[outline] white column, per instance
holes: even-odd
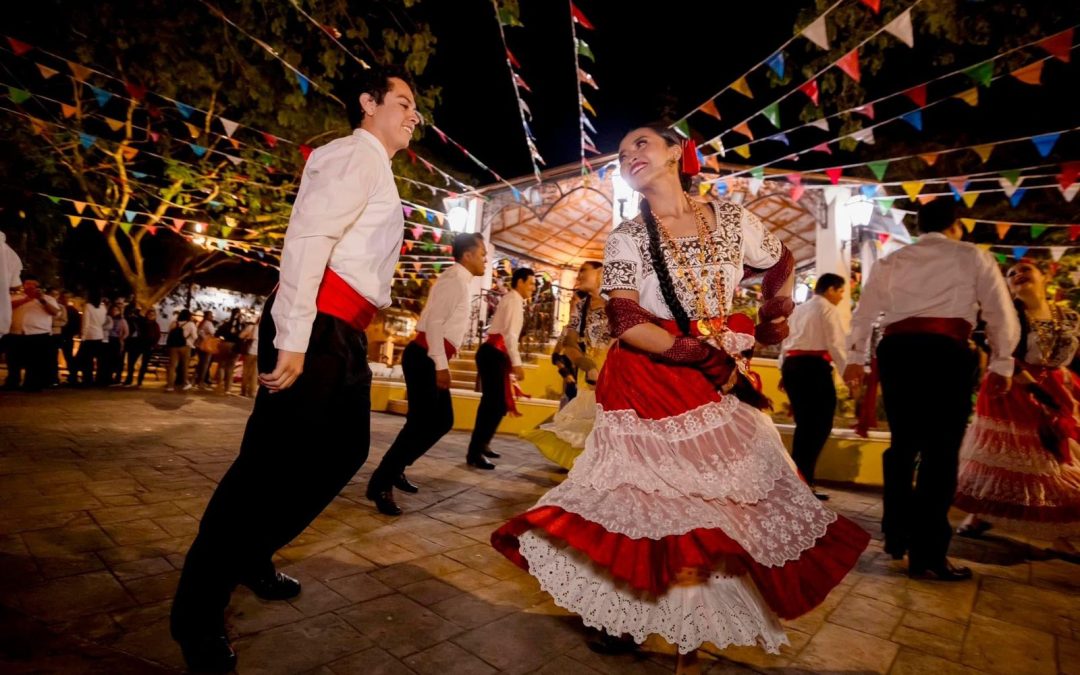
[[[478,197],[471,197],[468,201],[469,218],[465,231],[473,233],[479,233],[483,236],[487,252],[488,262],[483,275],[479,277],[474,277],[470,289],[474,298],[491,289],[493,274],[492,265],[494,257],[494,250],[491,240],[491,226],[490,221],[485,228],[483,215],[484,205],[483,200]],[[479,325],[485,325],[487,316],[487,302],[481,302],[479,308]],[[469,328],[470,335],[475,334],[478,328],[475,324]]]
[[[850,244],[852,236],[852,223],[844,205],[853,193],[847,187],[827,187],[825,191],[826,205],[826,222],[823,227],[819,222],[816,230],[815,267],[818,276],[827,273],[839,274],[845,281],[845,294],[848,299],[838,305],[846,329],[849,325],[852,310],[850,299],[850,279],[851,273]]]

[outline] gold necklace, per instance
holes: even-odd
[[[1056,350],[1058,338],[1060,334],[1060,309],[1052,304],[1050,308],[1051,320],[1039,320],[1032,317],[1028,311],[1029,323],[1035,330],[1036,343],[1039,347],[1042,365],[1048,365]]]
[[[701,271],[699,275],[692,274],[690,262],[664,224],[662,218],[656,217],[656,222],[664,243],[671,252],[676,262],[676,275],[690,287],[695,297],[695,304],[699,319],[706,319],[708,312],[706,293],[710,271],[705,263],[716,260],[715,245],[703,209],[691,199],[689,195],[684,193],[685,198],[695,217],[699,246],[697,256]]]

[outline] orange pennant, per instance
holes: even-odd
[[[939,157],[939,153],[925,153],[917,156],[921,159],[929,166],[933,166]]]
[[[997,223],[996,226],[997,235],[1000,240],[1004,240],[1007,232],[1012,225],[1004,223]]]
[[[718,120],[720,120],[721,116],[714,100],[710,100],[701,106],[700,109],[703,112],[712,116]]]
[[[107,221],[102,219],[94,219],[94,222],[98,229],[103,232],[107,224]]]
[[[932,201],[938,197],[935,195],[921,195],[916,199],[922,206]]]
[[[62,103],[61,105],[63,117],[65,118],[69,118],[73,116],[78,112],[78,107]]]
[[[977,106],[979,100],[978,87],[973,88],[955,95],[954,98],[958,98],[966,103],[970,106]]]
[[[732,131],[744,135],[752,141],[754,137],[748,125],[748,122],[743,122],[732,128]]]
[[[43,79],[49,79],[54,76],[57,75],[59,71],[48,67],[41,64],[36,64],[39,71]]]
[[[1044,61],[1040,60],[1011,72],[1011,75],[1021,82],[1031,85],[1037,85],[1041,84],[1041,77]]]
[[[201,131],[198,127],[190,123],[184,123],[193,139],[197,139],[200,135]]]
[[[987,161],[996,146],[995,144],[984,144],[972,148],[980,158],[983,163]]]
[[[241,145],[239,141],[234,138],[230,138],[229,140],[232,145],[235,149],[239,149]]]
[[[87,202],[75,201],[73,203],[77,213],[82,214],[87,206]]]
[[[114,131],[118,131],[123,128],[125,123],[123,121],[110,118],[105,118],[105,121],[109,128]]]
[[[79,225],[82,219],[80,216],[73,215],[69,215],[68,218],[72,227],[75,228]]]
[[[68,61],[68,65],[76,80],[83,81],[89,78],[92,72],[90,68],[74,62]]]
[[[32,128],[32,133],[35,135],[44,135],[47,131],[47,123],[44,121],[34,117],[30,117],[30,121]]]
[[[128,146],[123,146],[121,150],[123,158],[127,161],[132,161],[139,152],[140,151],[136,148]]]

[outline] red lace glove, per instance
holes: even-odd
[[[669,363],[693,367],[701,371],[718,389],[726,385],[736,367],[735,361],[731,356],[707,343],[692,337],[678,337],[669,349],[656,355],[656,359]]]
[[[644,323],[653,323],[657,320],[654,315],[644,309],[636,302],[627,298],[612,298],[607,302],[605,310],[608,317],[611,336],[616,339],[634,326]]]
[[[786,319],[793,312],[795,305],[791,298],[786,296],[772,297],[763,304],[758,313],[759,322],[755,329],[755,337],[759,343],[769,345],[781,343],[788,335],[789,329]],[[781,322],[773,323],[778,317],[786,320]]]

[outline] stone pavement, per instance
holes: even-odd
[[[0,672],[177,673],[182,667],[180,652],[168,637],[167,613],[185,552],[213,486],[236,454],[250,401],[207,394],[168,394],[153,386],[144,390],[58,390],[36,395],[0,393]],[[581,621],[554,606],[533,580],[496,553],[487,543],[491,530],[505,518],[526,508],[563,477],[529,445],[507,436],[496,440],[503,457],[496,472],[469,471],[463,463],[466,435],[452,433],[409,473],[422,493],[399,498],[408,515],[396,519],[378,515],[363,496],[366,478],[402,423],[401,417],[374,414],[372,458],[321,518],[280,554],[279,567],[303,580],[305,590],[295,602],[263,603],[242,588],[235,594],[228,616],[243,673],[423,673],[665,673],[674,669],[670,648],[650,641],[639,656],[601,657],[586,649]],[[709,652],[704,670],[711,673],[1080,673],[1080,567],[1039,555],[1022,543],[994,538],[986,543],[957,542],[952,551],[977,569],[974,583],[950,584],[908,581],[900,565],[886,559],[876,539],[853,574],[816,610],[788,624],[791,646],[775,657],[747,647]],[[837,488],[830,504],[876,534],[881,500],[876,492]]]

